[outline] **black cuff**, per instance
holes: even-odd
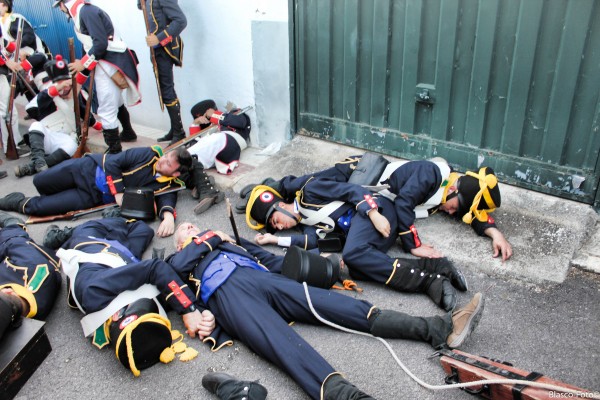
[[[180,314],[180,315],[184,315],[195,311],[197,310],[194,304],[192,303],[189,307],[185,308]]]

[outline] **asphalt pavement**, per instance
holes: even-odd
[[[600,275],[569,267],[575,252],[588,237],[597,217],[588,206],[520,190],[503,185],[503,207],[497,211],[497,222],[513,245],[515,256],[505,263],[492,258],[489,239],[477,237],[469,228],[439,214],[417,224],[423,237],[437,246],[462,269],[469,282],[469,292],[459,294],[459,305],[466,303],[475,292],[483,291],[486,298],[485,312],[477,329],[461,349],[469,353],[507,361],[524,370],[539,372],[555,379],[600,393]],[[252,352],[247,346],[239,342],[215,352],[197,340],[186,338],[185,342],[198,350],[200,356],[189,362],[175,361],[150,367],[137,379],[117,361],[113,349],[98,350],[83,336],[79,321],[82,315],[66,306],[66,286],[64,284],[54,309],[47,321],[46,329],[53,351],[17,395],[16,399],[149,399],[182,398],[210,399],[217,398],[203,389],[200,382],[206,372],[223,371],[247,380],[257,380],[269,390],[269,399],[308,399],[302,390],[284,373]],[[404,373],[381,343],[374,339],[341,332],[328,327],[294,324],[294,328],[338,370],[363,391],[378,399],[467,399],[471,396],[459,390],[434,391],[422,388]],[[235,205],[238,192],[245,183],[258,182],[268,175],[277,178],[287,174],[301,174],[329,166],[333,161],[362,151],[304,137],[298,137],[273,156],[261,156],[259,149],[247,149],[239,169],[230,177],[216,176],[217,181]],[[422,316],[443,315],[442,311],[424,295],[399,293],[377,284],[359,281],[364,293],[344,292],[349,296],[368,301],[378,306]],[[433,350],[428,344],[399,340],[389,340],[391,347],[408,369],[428,383],[443,385],[444,373],[437,357],[430,358]],[[178,222],[191,221],[202,227],[232,232],[224,201],[198,217],[191,212],[196,202],[187,190],[178,194]],[[36,194],[31,177],[17,179],[11,171],[19,161],[5,161],[0,168],[9,172],[9,177],[0,180],[0,194],[19,190],[30,196]],[[150,257],[152,247],[165,248],[167,255],[175,249],[171,238],[155,238],[144,257]],[[235,215],[240,235],[251,239],[256,233],[246,226],[243,215]],[[41,243],[47,223],[27,227],[31,236]],[[75,221],[61,221],[59,226],[73,226],[101,215],[90,215]],[[183,330],[181,320],[176,314],[170,313],[174,327]],[[389,252],[395,256],[407,256],[397,247]],[[533,203],[543,212],[535,214]]]

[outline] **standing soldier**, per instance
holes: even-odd
[[[183,42],[179,35],[185,28],[187,24],[186,17],[178,5],[177,0],[145,1],[138,0],[138,8],[142,9],[142,3],[146,9],[144,13],[149,31],[146,41],[155,57],[159,85],[162,102],[166,105],[170,120],[170,131],[157,141],[168,141],[172,144],[184,138],[185,134],[181,118],[180,102],[175,91],[173,73],[173,66],[182,67],[183,49]]]
[[[69,64],[70,71],[77,74],[77,82],[81,84],[85,83],[91,72],[95,70],[95,84],[98,100],[98,116],[102,125],[104,139],[108,147],[108,153],[121,153],[121,139],[128,140],[124,137],[120,138],[118,130],[118,115],[120,107],[125,103],[121,93],[126,88],[127,105],[137,105],[141,100],[141,95],[139,91],[139,78],[137,70],[137,59],[135,55],[120,38],[116,37],[114,27],[108,14],[98,7],[80,0],[56,0],[53,6],[58,7],[70,18],[74,20],[76,35],[83,45],[85,52],[84,57]]]

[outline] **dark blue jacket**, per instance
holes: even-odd
[[[156,178],[156,162],[164,154],[160,146],[155,145],[151,147],[132,148],[117,154],[108,154],[96,153],[87,155],[87,157],[91,157],[98,166],[102,168],[107,178],[110,176],[117,193],[123,193],[125,188],[141,187],[150,188],[157,194],[169,189],[183,187],[184,183],[179,179],[168,177]],[[156,197],[157,210],[158,214],[161,218],[164,211],[171,211],[175,216],[175,207],[177,200],[177,192],[161,195]]]
[[[19,226],[15,225],[0,230],[0,287],[10,287],[27,300],[30,305],[30,312],[29,317],[43,320],[47,317],[53,306],[56,296],[59,292],[62,279],[59,266],[54,251],[50,250],[38,245],[31,239],[26,231]]]
[[[178,0],[146,0],[145,4],[147,12],[149,28],[149,32],[156,35],[160,43],[160,47],[172,58],[174,64],[178,66],[182,66],[183,50],[184,46],[180,35],[187,25],[187,19],[178,4]],[[138,8],[141,9],[140,1],[138,1]]]

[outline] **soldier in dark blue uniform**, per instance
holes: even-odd
[[[11,318],[13,324],[17,322],[20,316],[44,320],[51,311],[62,282],[58,260],[55,255],[54,251],[38,245],[32,240],[24,229],[24,221],[7,213],[0,212],[0,290],[1,294],[0,300],[2,311],[10,303],[12,309],[21,311]],[[4,324],[0,322],[0,329]]]
[[[61,260],[64,270],[70,281],[69,298],[70,305],[79,309],[87,315],[82,321],[85,335],[94,334],[93,342],[99,349],[110,342],[114,343],[119,360],[137,376],[144,369],[159,361],[168,362],[163,352],[171,346],[170,323],[161,307],[151,299],[157,297],[181,316],[191,338],[199,335],[203,338],[211,333],[215,326],[214,317],[209,311],[200,312],[194,305],[196,298],[194,293],[182,280],[169,264],[159,259],[139,260],[154,236],[154,231],[142,221],[129,222],[122,218],[106,218],[87,222],[73,229],[60,230],[63,235],[50,231],[44,242],[53,247],[63,246],[56,253]]]
[[[146,42],[155,55],[160,93],[163,102],[167,108],[171,124],[169,132],[165,136],[158,139],[158,141],[168,141],[172,144],[184,138],[185,132],[182,124],[180,103],[175,90],[173,72],[173,66],[182,67],[183,51],[184,46],[180,35],[187,25],[187,21],[185,15],[180,8],[177,0],[162,0],[158,1],[146,0],[145,4],[149,34],[146,38]],[[141,2],[138,0],[138,8],[142,8]]]
[[[29,198],[18,192],[12,193],[0,199],[0,210],[14,211],[29,215],[42,216],[61,214],[71,211],[85,209],[104,204],[116,203],[121,206],[124,188],[152,188],[157,195],[171,188],[183,187],[184,183],[177,178],[180,174],[188,171],[192,163],[190,154],[182,147],[164,155],[159,145],[146,148],[134,148],[118,154],[89,154],[79,159],[70,159],[36,175],[33,182],[40,195]],[[177,200],[177,193],[168,193],[156,197],[157,213],[162,220],[156,234],[162,237],[171,235],[174,231],[175,207]]]
[[[446,259],[432,260],[409,260],[389,257],[386,253],[395,243],[397,237],[398,225],[393,203],[381,195],[372,196],[369,190],[358,185],[321,178],[298,178],[289,182],[290,188],[298,183],[298,199],[286,204],[283,198],[277,191],[266,186],[256,186],[251,194],[247,207],[247,222],[254,230],[266,227],[269,232],[293,228],[298,225],[303,231],[303,235],[293,235],[286,237],[266,236],[267,240],[274,239],[276,244],[283,246],[296,245],[304,249],[316,248],[319,239],[335,232],[345,239],[342,257],[354,279],[375,281],[386,284],[399,291],[426,293],[434,302],[447,311],[453,309],[456,304],[456,293],[454,286],[461,290],[467,290],[463,275]],[[406,271],[410,274],[401,281],[395,279],[396,271]],[[269,243],[261,237],[257,237],[257,241],[261,244]]]
[[[122,150],[121,141],[118,130],[118,117],[119,111],[124,102],[122,95],[123,89],[127,98],[126,105],[132,106],[138,104],[141,100],[139,89],[139,78],[137,68],[138,61],[135,55],[119,37],[115,35],[115,30],[108,14],[98,7],[82,0],[56,0],[52,6],[60,8],[69,18],[73,18],[75,31],[78,38],[83,45],[85,52],[84,57],[69,64],[72,73],[77,73],[77,80],[81,85],[86,82],[92,70],[95,70],[95,85],[98,102],[98,116],[102,125],[104,138],[110,153],[117,153]],[[134,138],[122,138],[129,141]]]
[[[364,217],[350,209],[352,203],[332,209],[324,207],[335,200],[348,200],[337,193],[346,193],[348,182],[362,157],[350,158],[325,171],[297,178],[293,176],[287,177],[274,185],[279,191],[264,187],[256,189],[247,207],[247,220],[253,229],[259,229],[266,225],[268,231],[287,229],[299,224],[304,234],[285,237],[277,237],[270,234],[257,236],[256,240],[261,244],[297,245],[308,249],[317,247],[319,239],[331,231],[347,239],[343,251],[343,258],[355,279],[375,280],[401,291],[417,292],[424,291],[438,304],[446,309],[452,306],[455,297],[452,285],[461,290],[466,290],[467,286],[463,276],[432,247],[421,243],[414,224],[415,217],[425,217],[439,209],[453,215],[456,211],[478,234],[491,236],[495,256],[502,252],[503,260],[511,256],[512,249],[487,212],[493,211],[500,203],[500,194],[496,178],[491,169],[483,167],[478,173],[470,173],[461,177],[452,171],[443,160],[402,162],[384,164],[372,183],[385,184],[391,186],[375,196],[382,207],[382,212],[390,223],[393,234],[388,237],[378,234]],[[404,250],[423,258],[416,267],[411,261],[391,258],[385,254],[395,242],[396,234],[400,235]],[[328,221],[322,216],[309,218],[313,213],[324,208]],[[365,190],[352,185],[358,193]],[[252,225],[251,219],[260,222]]]
[[[311,398],[335,399],[370,398],[340,376],[330,364],[287,324],[292,321],[314,324],[320,323],[309,307],[303,285],[295,281],[268,271],[265,265],[275,270],[280,269],[284,257],[274,255],[247,241],[242,240],[243,247],[233,244],[231,238],[222,232],[202,231],[191,223],[183,223],[178,228],[175,235],[178,251],[166,259],[180,275],[185,278],[198,294],[198,305],[207,306],[215,316],[218,325],[228,334],[242,341],[258,354],[281,368],[290,375]],[[430,343],[434,347],[442,346],[459,347],[478,322],[483,309],[483,297],[478,293],[466,307],[441,317],[415,317],[392,310],[381,310],[367,302],[319,288],[309,287],[308,291],[313,305],[318,313],[327,320],[345,327],[381,337],[420,340]]]

